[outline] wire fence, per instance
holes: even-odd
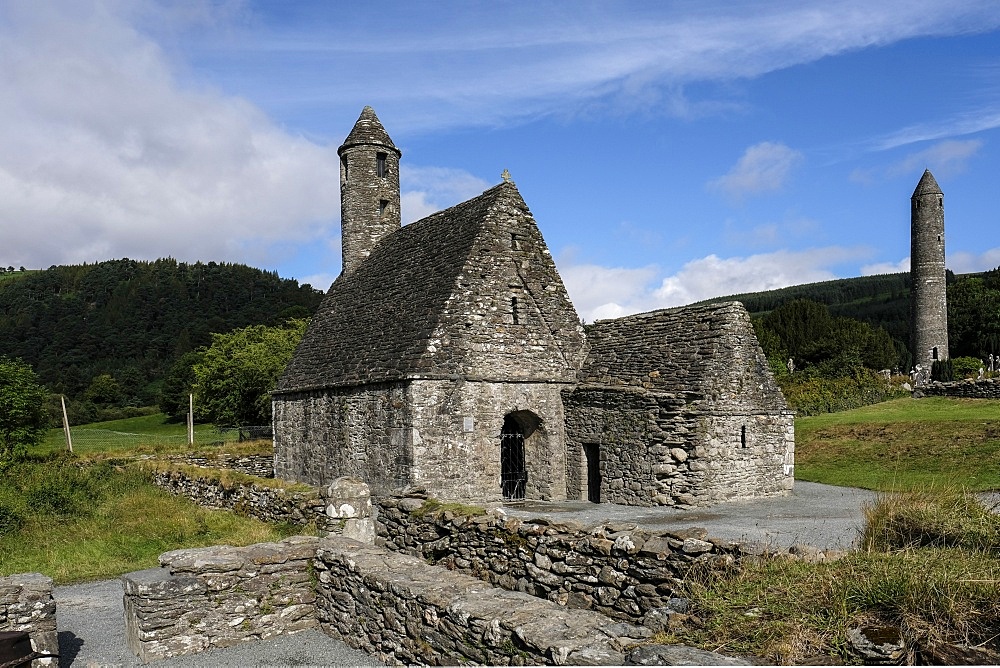
[[[138,433],[86,427],[71,427],[70,431],[73,449],[82,451],[95,450],[128,450],[143,447],[154,448],[183,449],[188,443],[188,436],[184,434]],[[228,444],[273,439],[272,426],[244,426],[242,427],[230,427],[194,428],[194,446],[223,446]],[[65,447],[65,437],[60,429],[59,436],[53,435],[53,439],[61,438],[61,447]],[[59,443],[50,443],[58,447]]]

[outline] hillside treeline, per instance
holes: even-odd
[[[291,319],[311,316],[322,297],[322,292],[272,273],[243,265],[211,262],[188,264],[168,258],[147,262],[126,259],[74,266],[54,266],[46,270],[8,274],[0,284],[0,357],[21,358],[32,366],[43,384],[51,391],[96,406],[149,406],[157,403],[163,377],[181,355],[211,343],[212,335],[255,324],[279,324]]]
[[[906,373],[913,365],[909,352],[909,305],[910,273],[899,273],[834,280],[754,293],[734,295],[709,301],[741,300],[756,321],[792,301],[804,300],[827,306],[826,315],[833,319],[848,318],[865,323],[888,334],[897,353],[895,360],[881,368],[897,369]],[[1000,354],[1000,268],[988,272],[956,275],[949,270],[946,274],[948,297],[949,352],[952,357],[968,357],[986,360],[990,354]],[[809,351],[807,357],[815,358],[814,351]],[[810,360],[803,359],[807,366]]]

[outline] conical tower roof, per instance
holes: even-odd
[[[913,198],[929,194],[943,194],[941,189],[929,169],[926,168],[911,198]]]
[[[339,155],[346,149],[358,145],[378,145],[391,149],[398,154],[402,154],[395,146],[371,106],[365,106],[353,128],[338,150]]]

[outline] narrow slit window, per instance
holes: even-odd
[[[747,438],[746,427],[744,424],[741,428],[741,447],[745,448],[747,445]]]
[[[932,352],[932,359],[937,361],[938,357],[938,349],[937,347],[933,347]]]
[[[520,241],[519,237],[517,233],[511,233],[511,243],[510,247],[514,250],[520,250]]]
[[[518,301],[517,296],[511,298],[511,308],[512,312],[513,324],[519,324]]]
[[[388,208],[389,203],[388,200],[379,200],[379,217],[380,219],[384,217]]]
[[[386,162],[387,158],[387,153],[377,153],[376,158],[376,164],[377,176],[380,178],[386,178],[388,174],[387,173],[387,166]]]

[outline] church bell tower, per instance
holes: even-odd
[[[396,148],[371,107],[366,106],[348,136],[338,150],[340,158],[340,177],[342,208],[342,275],[351,274],[368,256],[379,241],[401,227],[400,203],[399,164],[401,152]]]

